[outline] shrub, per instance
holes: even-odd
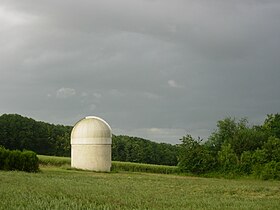
[[[0,170],[14,170],[30,172],[35,172],[39,171],[39,161],[37,157],[36,153],[35,153],[31,151],[26,151],[22,152],[17,150],[12,150],[14,151],[7,150],[2,147],[1,149],[0,147]]]
[[[31,172],[35,172],[39,171],[39,160],[36,154],[37,153],[35,153],[31,151],[23,151],[22,154],[22,162],[23,166],[22,170],[24,171]]]
[[[273,161],[280,162],[280,139],[275,137],[269,137],[267,142],[264,144],[263,149],[267,151],[267,158],[269,161]]]
[[[267,153],[268,153],[267,150],[263,149],[258,149],[254,151],[252,155],[252,163],[255,164],[263,164],[269,162],[268,160]]]
[[[265,164],[262,171],[261,170],[260,178],[265,180],[272,179],[280,179],[280,162],[272,161],[270,162]]]
[[[221,171],[225,173],[232,172],[236,172],[238,162],[238,158],[236,154],[234,152],[230,144],[225,144],[221,146],[221,151],[218,152],[218,160],[220,168]]]
[[[267,162],[268,163],[267,151],[264,149],[258,149],[254,151],[252,155],[252,169],[253,173],[256,177],[260,177],[264,166]]]
[[[8,149],[7,151],[4,147],[0,147],[0,170],[3,170],[4,168],[6,158],[10,155],[9,154]]]
[[[244,151],[241,156],[240,160],[240,164],[239,167],[240,173],[242,173],[248,175],[252,172],[252,152],[248,151]]]
[[[4,170],[22,170],[22,163],[21,152],[17,150],[11,150],[13,151],[9,151],[9,155],[8,156],[5,160],[4,166]]]
[[[181,138],[182,143],[179,147],[179,160],[178,167],[179,167],[181,171],[194,173],[195,174],[200,174],[212,171],[216,164],[216,160],[212,153],[205,148],[205,146],[200,144],[201,140],[200,139],[196,140],[190,135],[185,135],[182,140]]]

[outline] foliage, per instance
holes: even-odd
[[[138,170],[149,171],[150,169],[143,169],[147,166],[132,165],[136,162],[141,163],[156,164],[173,166],[178,165],[180,171],[189,172],[196,174],[215,173],[219,173],[226,176],[232,174],[237,175],[246,175],[266,179],[279,179],[278,172],[280,157],[280,114],[269,114],[262,125],[250,125],[246,118],[239,119],[228,117],[217,122],[217,128],[204,143],[201,139],[195,139],[189,135],[183,136],[181,145],[175,145],[153,142],[142,138],[125,136],[119,136],[113,135],[112,142],[112,160],[117,161],[134,162],[125,164],[121,163],[113,162],[113,167],[122,168],[126,170]],[[71,126],[55,125],[36,121],[32,119],[13,114],[9,115],[5,114],[0,117],[0,146],[13,150],[32,150],[39,154],[63,156],[70,156],[70,138]],[[9,161],[13,168],[17,168],[17,160],[20,158],[19,151],[15,151]],[[2,147],[0,155],[0,166],[2,167],[6,164],[2,161],[9,154]],[[61,158],[56,165],[64,164],[68,164],[66,159]],[[154,169],[160,171],[163,169]]]
[[[6,149],[31,150],[39,154],[45,155],[64,156],[70,156],[70,138],[72,127],[70,126],[56,125],[36,121],[30,118],[23,117],[16,114],[5,114],[0,117],[0,145],[3,145]],[[113,135],[112,140],[112,159],[118,161],[136,162],[153,164],[170,165],[177,165],[177,155],[178,149],[176,145],[174,145],[163,143],[158,143],[136,137],[120,136]]]
[[[212,133],[208,140],[205,144],[210,150],[217,152],[221,150],[222,145],[227,143],[230,144],[235,153],[239,158],[244,151],[253,151],[261,147],[268,138],[267,133],[266,133],[254,126],[250,127],[246,118],[243,118],[238,121],[234,118],[226,118],[223,120],[218,121],[217,125],[218,129]]]
[[[238,157],[240,157],[243,152],[246,151],[255,151],[256,149],[261,148],[265,141],[266,142],[267,141],[267,137],[265,133],[256,129],[253,127],[247,127],[247,126],[240,129],[238,129],[238,130],[232,138],[227,141],[230,145],[231,144],[233,150]]]
[[[267,158],[269,161],[273,161],[280,162],[280,139],[275,137],[269,137],[267,142],[263,145],[263,149],[265,150],[267,154]]]
[[[112,160],[118,161],[133,162],[153,164],[166,165],[177,165],[177,160],[178,146],[165,143],[158,143],[154,142],[144,139],[136,137],[122,136],[124,135],[117,136],[113,135],[112,142]]]
[[[208,172],[215,167],[216,162],[214,157],[213,156],[210,151],[206,150],[204,146],[200,144],[201,140],[200,139],[196,140],[190,135],[186,135],[181,139],[182,143],[179,148],[179,158],[178,156],[179,161],[178,165],[181,170],[184,171],[193,173],[198,174]]]
[[[272,161],[270,162],[265,164],[260,174],[260,178],[265,180],[272,179],[279,179],[280,181],[280,162]]]
[[[217,128],[203,145],[198,141],[195,140],[189,135],[183,138],[182,144],[180,146],[181,150],[179,156],[179,163],[178,165],[188,171],[199,174],[208,172],[201,163],[206,163],[215,169],[211,172],[222,174],[225,176],[232,175],[236,176],[245,175],[252,175],[258,178],[267,179],[279,179],[280,151],[280,141],[279,137],[280,131],[280,114],[272,114],[268,115],[263,125],[259,126],[250,126],[246,118],[243,118],[239,120],[230,117],[217,121]],[[209,157],[204,154],[212,154]],[[215,160],[218,160],[218,164],[215,164]]]
[[[237,156],[232,149],[230,144],[223,144],[221,148],[221,151],[218,152],[218,158],[219,168],[223,173],[228,172],[235,172],[238,161],[238,157]]]
[[[253,160],[252,156],[252,152],[248,151],[244,151],[241,156],[240,161],[239,168],[239,172],[242,174],[248,175],[252,173],[252,158]]]
[[[72,127],[68,126],[56,125],[36,121],[30,118],[25,117],[15,114],[5,114],[0,117],[0,145],[1,145],[8,149],[15,150],[31,150],[36,152],[36,153],[48,155],[55,155],[70,156],[70,134]]]
[[[38,158],[34,152],[30,151],[25,151],[21,152],[17,150],[7,150],[2,147],[1,149],[0,147],[0,170],[16,170],[30,172],[38,172],[39,170],[39,162]]]
[[[6,166],[5,167],[6,163],[6,160],[9,156],[9,150],[7,150],[2,146],[0,146],[0,170],[3,170]]]
[[[244,125],[246,122],[245,118],[241,120],[240,123],[237,123],[235,118],[232,118],[228,117],[223,120],[219,120],[217,123],[217,130],[211,134],[208,140],[205,144],[209,149],[210,150],[217,152],[220,151],[222,145],[227,141],[229,141],[229,139],[232,139],[239,127],[244,127]]]
[[[280,138],[280,114],[276,113],[278,114],[273,114],[267,115],[267,119],[266,117],[263,127],[263,131],[264,130],[269,133],[270,136],[274,136],[275,137]]]

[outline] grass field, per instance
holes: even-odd
[[[276,181],[244,180],[246,179],[234,180],[207,178],[201,178],[173,175],[128,172],[108,173],[98,173],[86,171],[67,170],[60,167],[48,166],[43,166],[40,173],[31,173],[12,171],[0,171],[0,209],[215,209],[279,209],[280,203],[280,182]]]
[[[128,162],[112,161],[112,165],[111,170],[114,171],[120,171],[141,172],[155,173],[168,174],[178,174],[180,169],[176,166],[157,165],[151,164],[145,164]],[[71,163],[71,159],[68,157],[47,156],[44,155],[38,155],[40,165],[49,166],[57,166],[66,168],[70,168]]]

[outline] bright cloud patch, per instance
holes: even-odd
[[[168,85],[173,88],[181,88],[184,86],[179,85],[175,80],[168,80]]]
[[[76,93],[75,89],[69,88],[63,88],[65,87],[61,88],[58,90],[57,90],[56,94],[57,98],[68,98],[74,96]]]

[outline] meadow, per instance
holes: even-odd
[[[30,173],[14,171],[0,171],[0,209],[111,209],[224,209],[279,209],[280,201],[280,181],[266,181],[250,179],[225,179],[194,177],[184,175],[164,174],[137,172],[133,172],[117,170],[109,173],[100,173],[88,171],[74,170],[70,170],[67,164],[67,159],[60,158],[62,164],[53,165],[49,164],[41,164],[39,173]],[[50,160],[47,156],[44,161]],[[43,157],[38,157],[41,161]]]
[[[148,164],[134,163],[130,162],[112,161],[112,165],[111,170],[114,171],[120,171],[141,172],[153,173],[170,174],[176,174],[180,173],[179,167],[175,166],[168,166],[162,165]],[[68,157],[47,156],[44,155],[38,155],[40,165],[47,166],[57,166],[65,168],[70,168],[71,163],[71,159]]]

